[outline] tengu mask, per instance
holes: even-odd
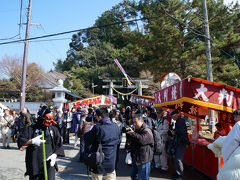
[[[53,124],[58,124],[53,120],[54,116],[53,113],[47,113],[44,118],[43,125],[47,127],[51,126]]]

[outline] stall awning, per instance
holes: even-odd
[[[196,78],[191,77],[183,80],[173,85],[156,92],[154,93],[155,98],[154,105],[155,108],[162,108],[177,109],[182,112],[190,116],[197,117],[201,116],[202,113],[208,109],[212,109],[225,112],[232,113],[235,109],[240,108],[240,89],[236,88],[226,85]]]
[[[146,96],[134,95],[132,93],[130,100],[130,102],[136,104],[144,106],[149,107],[153,106],[154,102],[154,97],[150,96]]]

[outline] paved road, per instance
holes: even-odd
[[[25,169],[25,164],[24,160],[25,156],[25,151],[22,152],[17,149],[16,143],[11,143],[12,149],[0,149],[0,180],[24,180],[28,179],[23,176]],[[56,180],[87,180],[88,178],[87,174],[87,170],[85,166],[77,161],[78,155],[79,147],[75,148],[73,147],[73,143],[69,145],[64,145],[66,157],[58,159],[59,169],[61,171],[56,174]],[[119,167],[117,170],[117,180],[130,180],[130,173],[131,167],[124,164],[125,154],[122,148],[120,151],[120,156]],[[170,165],[169,172],[164,174],[159,170],[153,169],[151,172],[151,180],[165,180],[172,179],[172,175],[174,171],[171,161],[169,163]],[[209,178],[202,174],[194,170],[187,166],[185,166],[185,180],[210,180]],[[2,148],[2,142],[0,146]],[[71,143],[73,140],[71,138]]]

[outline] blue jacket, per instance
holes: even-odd
[[[81,116],[81,112],[74,112],[72,115],[71,127],[70,132],[70,133],[74,133],[78,132],[78,128],[80,123]]]
[[[114,171],[115,169],[116,154],[117,148],[117,144],[119,144],[120,140],[120,132],[118,127],[116,123],[114,123],[109,119],[111,118],[105,118],[101,120],[87,133],[86,133],[84,137],[85,141],[85,152],[96,152],[99,144],[97,140],[98,140],[99,132],[99,128],[101,127],[101,138],[102,149],[105,156],[105,158],[102,165],[106,173],[110,173]],[[99,169],[92,169],[92,172],[98,174],[102,174],[104,173],[102,169],[98,168]]]

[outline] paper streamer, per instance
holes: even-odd
[[[115,58],[114,60],[123,74],[127,80],[128,83],[131,87],[132,83],[130,82],[133,82],[134,84],[134,82],[128,74],[127,76],[127,74],[123,68],[122,67],[118,60]]]

